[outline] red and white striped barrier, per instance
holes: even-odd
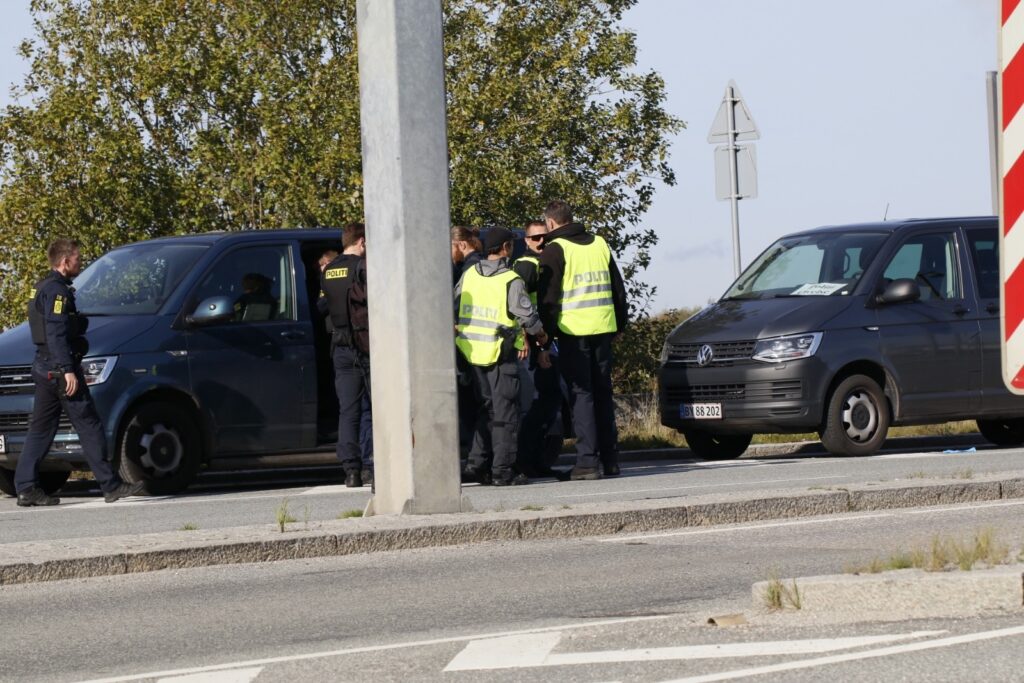
[[[1001,0],[1000,63],[1001,134],[1000,139],[1000,175],[1002,179],[1000,217],[1000,263],[1002,287],[1001,297],[1002,363],[1004,382],[1009,390],[1017,394],[1024,394],[1024,283],[1024,219],[1024,110],[1024,4],[1019,0]]]

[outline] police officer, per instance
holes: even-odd
[[[520,326],[541,346],[549,342],[523,282],[508,266],[514,235],[505,228],[493,228],[486,234],[483,244],[486,258],[465,271],[455,289],[456,315],[456,345],[460,354],[471,367],[473,384],[478,400],[478,414],[467,466],[463,478],[497,486],[526,484],[530,480],[523,474],[512,471],[516,461],[519,420],[519,388],[518,361],[527,358],[526,340]],[[547,367],[548,361],[545,352],[538,362]]]
[[[58,504],[60,499],[48,495],[37,486],[39,463],[50,449],[57,430],[62,409],[66,412],[79,437],[84,455],[104,494],[105,502],[112,503],[121,498],[141,494],[145,485],[141,482],[126,484],[113,471],[109,462],[105,435],[82,371],[81,361],[88,349],[85,336],[88,320],[77,312],[72,280],[82,269],[78,242],[67,239],[57,239],[48,247],[48,259],[52,271],[36,285],[36,295],[28,308],[31,336],[36,349],[32,370],[35,391],[33,411],[25,444],[17,463],[15,481],[18,506],[45,506]]]
[[[543,213],[549,230],[540,259],[539,305],[545,326],[558,336],[559,366],[570,391],[578,461],[570,474],[573,480],[618,476],[617,433],[612,388],[612,339],[626,326],[628,310],[625,290],[621,276],[607,243],[601,237],[587,232],[582,224],[573,222],[572,210],[565,202],[558,200],[550,202]]]
[[[566,480],[570,477],[567,471],[553,469],[545,456],[545,439],[558,415],[562,400],[561,380],[557,366],[556,347],[552,346],[548,354],[551,365],[542,368],[537,362],[539,354],[535,347],[530,357],[530,369],[536,394],[522,422],[518,442],[518,468],[530,477],[554,477],[560,480]],[[547,227],[544,221],[534,220],[526,223],[524,231],[527,252],[513,263],[513,270],[523,280],[533,305],[537,308],[537,291],[540,274],[540,261],[539,256],[543,249]]]
[[[370,384],[370,362],[367,348],[361,348],[358,328],[352,319],[351,290],[356,287],[366,288],[365,256],[366,252],[365,227],[360,223],[350,223],[342,229],[342,253],[324,267],[321,276],[321,289],[323,296],[318,303],[328,314],[332,336],[331,346],[335,377],[335,389],[339,405],[339,416],[336,452],[345,473],[345,486],[357,487],[372,484],[372,445],[364,452],[371,426],[369,392]]]

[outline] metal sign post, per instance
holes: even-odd
[[[734,81],[730,80],[707,140],[712,143],[724,141],[728,144],[715,148],[716,176],[716,197],[721,200],[729,199],[731,204],[734,268],[734,276],[738,277],[741,270],[738,201],[744,198],[756,198],[757,192],[756,169],[756,156],[752,145],[736,145],[738,141],[759,139],[759,132]],[[726,185],[726,171],[728,180]]]

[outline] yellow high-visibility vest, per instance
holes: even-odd
[[[594,236],[594,241],[587,245],[581,245],[562,238],[555,239],[553,243],[559,244],[563,251],[565,263],[562,280],[558,326],[561,331],[574,336],[584,336],[617,332],[617,327],[612,292],[611,273],[609,267],[611,252],[605,240],[599,236]]]
[[[470,364],[478,366],[492,365],[499,360],[503,339],[517,323],[508,314],[508,284],[519,276],[511,270],[488,277],[481,275],[474,266],[466,271],[463,277],[459,302],[456,339],[456,346]],[[517,334],[515,345],[518,350],[524,348],[523,336]]]

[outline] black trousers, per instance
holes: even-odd
[[[338,432],[336,450],[337,456],[346,472],[372,468],[372,425],[369,407],[369,383],[370,371],[368,359],[353,348],[346,346],[336,346],[332,353],[335,378],[335,388],[339,406]]]
[[[558,338],[560,369],[570,391],[570,402],[576,439],[577,458],[576,466],[582,468],[596,468],[601,461],[614,462],[617,458],[617,433],[612,385],[612,334],[577,336],[563,335]]]
[[[536,366],[533,370],[533,382],[537,394],[523,419],[518,440],[518,461],[521,468],[525,471],[544,469],[550,467],[552,463],[544,459],[545,439],[558,416],[562,401],[561,379],[557,356],[551,356],[552,366],[546,369]]]
[[[486,366],[472,366],[474,389],[476,393],[478,412],[467,467],[478,472],[485,471],[489,467],[495,478],[506,478],[511,476],[517,455],[517,436],[519,429],[519,396],[520,384],[517,361],[513,360]]]
[[[15,488],[20,494],[37,485],[39,464],[49,451],[57,431],[62,410],[66,412],[79,438],[83,453],[101,489],[106,493],[115,489],[123,482],[112,470],[107,458],[107,442],[100,419],[80,367],[75,370],[79,386],[75,394],[67,398],[62,373],[58,371],[49,371],[43,363],[35,362],[32,368],[35,390],[33,411],[25,444],[16,466],[15,479]]]

